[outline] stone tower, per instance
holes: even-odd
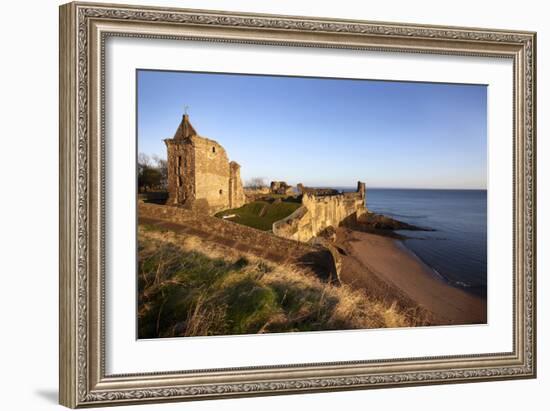
[[[224,148],[214,140],[199,136],[189,120],[189,116],[185,113],[172,139],[164,140],[167,147],[168,187],[169,196],[167,204],[183,207],[210,214],[226,209],[239,207],[246,203],[240,173],[240,165],[234,161],[229,162]]]

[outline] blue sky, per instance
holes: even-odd
[[[300,182],[313,186],[354,186],[357,180],[366,181],[368,187],[486,189],[487,102],[485,85],[468,85],[293,77],[216,74],[139,70],[137,75],[138,111],[138,151],[166,158],[166,150],[163,139],[172,137],[187,105],[191,122],[199,134],[217,141],[224,146],[230,159],[239,162],[244,182],[253,177],[264,177],[266,181],[283,180],[293,185]]]

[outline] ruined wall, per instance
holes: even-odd
[[[306,187],[301,183],[297,184],[297,189],[300,194],[304,194],[325,195],[332,195],[341,194],[338,190],[330,188],[318,188]]]
[[[277,236],[302,242],[306,242],[313,238],[316,234],[313,232],[312,223],[312,214],[308,212],[307,207],[302,206],[284,219],[274,222],[272,228],[273,233]]]
[[[240,207],[245,204],[246,200],[241,178],[240,175],[240,165],[232,160],[229,164],[230,171],[229,186],[229,208],[236,208]]]
[[[270,185],[270,190],[271,194],[277,194],[282,195],[293,194],[294,192],[292,186],[283,181],[272,181]]]
[[[270,188],[268,187],[254,188],[246,187],[244,188],[245,202],[251,202],[264,198],[271,193]]]
[[[318,196],[306,194],[303,197],[302,203],[311,215],[311,229],[315,236],[329,226],[337,227],[346,219],[352,217],[356,217],[362,214],[366,211],[364,199],[359,193],[344,193],[344,194],[325,196]]]
[[[366,195],[364,183],[358,183],[358,188],[356,192],[333,195],[322,195],[304,194],[302,198],[302,206],[288,217],[273,224],[273,233],[279,236],[300,241],[308,241],[315,237],[322,231],[330,226],[336,227],[346,220],[351,219],[355,219],[366,212]]]
[[[194,152],[191,141],[187,140],[172,140],[165,140],[167,147],[167,158],[168,178],[167,185],[169,196],[166,204],[171,205],[175,205],[192,204],[195,198],[194,157]]]
[[[208,208],[210,214],[230,207],[229,193],[230,168],[226,152],[220,144],[212,140],[196,136],[193,136],[193,141],[195,162],[195,203],[194,208]]]

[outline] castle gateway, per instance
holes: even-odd
[[[244,192],[240,175],[240,165],[233,161],[229,162],[227,155],[223,147],[215,141],[199,136],[189,121],[189,116],[185,114],[180,123],[173,138],[164,140],[167,147],[168,187],[169,196],[167,204],[186,208],[211,214],[226,209],[241,207],[245,202]]]

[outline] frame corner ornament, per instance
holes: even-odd
[[[527,32],[311,18],[179,9],[168,9],[83,3],[71,3],[61,8],[60,154],[61,162],[61,217],[60,306],[61,332],[61,395],[63,405],[71,406],[120,404],[156,400],[216,398],[278,393],[292,393],[442,383],[468,382],[515,378],[533,378],[536,374],[536,297],[536,174],[536,33]],[[449,368],[431,366],[433,359],[415,359],[422,367],[384,372],[376,371],[370,362],[358,362],[340,375],[327,373],[323,365],[301,366],[308,375],[278,369],[262,368],[266,378],[258,380],[244,369],[240,381],[218,382],[220,377],[205,384],[187,383],[185,373],[173,372],[162,387],[155,383],[158,374],[128,377],[106,376],[103,368],[102,307],[98,297],[103,290],[102,278],[99,272],[90,270],[91,263],[101,266],[92,238],[101,241],[103,234],[95,216],[101,213],[101,171],[97,164],[101,150],[89,149],[104,139],[102,125],[93,123],[98,118],[97,107],[102,106],[101,70],[104,42],[90,34],[95,24],[102,22],[118,28],[116,33],[104,31],[100,37],[114,35],[147,38],[197,39],[205,41],[231,42],[264,45],[343,48],[411,53],[424,53],[502,57],[513,59],[517,81],[514,85],[515,107],[523,110],[515,114],[515,137],[519,151],[516,174],[518,192],[515,207],[524,212],[518,215],[516,251],[521,261],[516,274],[519,293],[516,303],[519,315],[516,319],[515,352],[449,359]],[[155,29],[162,26],[164,30],[154,35]],[[399,368],[400,360],[390,365]],[[193,28],[194,37],[189,34],[189,28]],[[214,34],[205,28],[214,28]]]

